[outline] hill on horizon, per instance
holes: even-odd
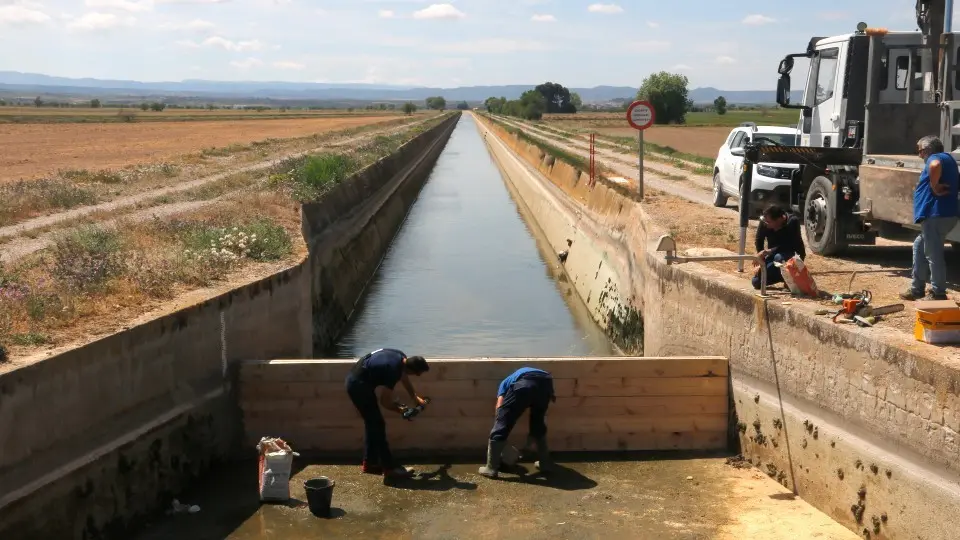
[[[144,82],[128,80],[59,77],[39,74],[0,70],[0,90],[30,94],[66,94],[75,96],[106,97],[110,95],[128,97],[156,97],[160,96],[202,98],[300,100],[345,100],[420,101],[432,96],[443,96],[449,102],[481,102],[491,96],[515,99],[536,85],[473,86],[450,88],[440,88],[352,83],[306,83],[271,81],[264,82],[244,81],[216,81],[193,79],[173,81]],[[775,102],[775,90],[726,91],[708,87],[690,89],[690,99],[697,103],[711,103],[722,94],[730,104],[771,104]],[[601,103],[619,99],[633,99],[639,88],[601,85],[591,88],[569,88],[573,92],[577,92],[585,103]]]

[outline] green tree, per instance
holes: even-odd
[[[434,97],[428,97],[425,101],[427,109],[438,110],[445,110],[446,106],[446,99],[440,96]]]
[[[582,110],[583,106],[582,100],[580,95],[575,92],[571,92],[570,97],[570,101],[573,106],[575,110],[574,112]]]
[[[146,111],[148,111],[150,108],[150,104],[149,104],[145,102],[143,103],[141,103],[140,106],[141,110]]]
[[[101,102],[99,99],[95,98],[91,100],[90,105],[91,108],[101,108]]]
[[[484,101],[485,106],[488,111],[493,114],[503,114],[504,108],[507,103],[506,97],[495,98],[497,97],[491,97]]]
[[[417,110],[417,106],[414,103],[410,102],[406,102],[403,106],[403,112],[407,115],[411,115]]]
[[[150,109],[151,109],[156,112],[162,112],[166,107],[166,105],[162,103],[157,102],[153,102],[155,103],[150,104]]]
[[[692,101],[688,99],[688,87],[689,81],[686,76],[679,74],[672,74],[665,71],[661,71],[646,78],[641,86],[637,95],[637,99],[650,101],[655,111],[655,120],[657,124],[684,123],[686,114],[693,106]]]
[[[457,104],[457,109],[460,110],[467,110],[469,109],[469,105],[465,100]]]
[[[35,107],[40,107],[43,105],[43,101],[40,96],[37,96],[34,101]]]
[[[718,115],[725,115],[727,111],[727,102],[724,96],[720,96],[714,100],[714,108]]]
[[[575,113],[576,109],[571,101],[571,95],[570,90],[558,83],[549,82],[536,86],[535,90],[544,96],[546,106],[546,112],[551,113]]]

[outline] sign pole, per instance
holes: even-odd
[[[644,197],[644,130],[638,130],[638,198],[642,201]]]
[[[644,198],[644,131],[653,125],[655,121],[655,112],[651,102],[639,100],[632,103],[627,110],[627,120],[629,125],[638,131],[638,167],[637,186],[638,199],[642,202]]]

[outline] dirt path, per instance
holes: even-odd
[[[21,124],[4,125],[0,131],[0,182],[30,179],[52,174],[62,169],[112,169],[134,164],[156,161],[201,150],[205,148],[244,144],[274,138],[292,138],[402,119],[402,115],[347,118],[337,118],[225,121],[169,122],[106,124]]]
[[[0,239],[11,238],[0,251],[0,262],[9,262],[47,247],[56,233],[47,233],[35,238],[18,239],[29,232],[101,213],[106,213],[131,208],[155,199],[184,192],[220,181],[237,174],[245,172],[257,172],[269,169],[287,159],[318,152],[322,150],[352,145],[381,135],[397,133],[423,121],[419,121],[390,129],[372,131],[359,136],[337,141],[308,150],[288,154],[172,186],[147,191],[100,204],[83,207],[36,218],[14,225],[0,228]],[[128,214],[126,218],[138,221],[149,219],[155,215],[168,216],[202,207],[222,199],[223,196],[204,201],[190,201],[163,205]],[[116,223],[116,219],[103,223]],[[236,190],[226,195],[238,192]]]

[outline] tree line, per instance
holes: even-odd
[[[547,82],[523,93],[518,100],[508,100],[504,97],[490,97],[483,103],[487,110],[492,113],[518,117],[529,120],[540,120],[544,114],[569,114],[576,113],[582,106],[582,101],[579,95],[558,83]]]

